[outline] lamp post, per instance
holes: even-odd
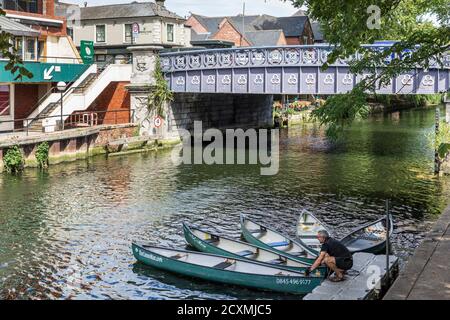
[[[57,83],[57,88],[59,92],[60,90],[61,95],[60,102],[61,108],[60,117],[61,125],[60,123],[61,129],[62,132],[64,129],[63,111],[63,99],[64,93],[66,89],[67,85],[65,82],[60,81],[60,82]]]

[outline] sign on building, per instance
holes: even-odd
[[[92,41],[81,40],[80,45],[80,54],[84,64],[92,64],[94,61],[94,42]]]
[[[138,38],[140,31],[140,27],[138,23],[133,23],[132,26],[132,36],[134,39]]]

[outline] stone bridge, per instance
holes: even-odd
[[[353,59],[360,59],[358,54],[347,60],[338,60],[323,72],[321,68],[333,48],[327,45],[304,46],[266,47],[254,48],[250,47],[226,49],[200,50],[161,54],[161,63],[170,87],[174,92],[197,93],[254,94],[275,94],[296,95],[300,94],[329,95],[339,94],[347,92],[353,88],[357,82],[367,75],[354,75],[349,72],[349,61]],[[377,90],[381,94],[431,94],[448,91],[450,87],[450,53],[443,57],[444,66],[438,65],[435,61],[428,70],[417,68],[400,75],[392,80],[390,84]],[[372,45],[373,50],[384,50],[389,46],[383,45]],[[389,63],[390,58],[385,63]]]

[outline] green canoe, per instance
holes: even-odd
[[[232,258],[238,258],[265,263],[278,268],[284,268],[300,272],[304,272],[309,265],[293,260],[286,256],[274,251],[256,246],[252,244],[213,234],[195,227],[189,226],[185,223],[183,223],[183,229],[185,238],[188,243],[199,251],[226,256]],[[327,268],[322,267],[315,270],[317,271],[316,276],[321,276],[325,277],[327,273]]]
[[[135,257],[138,261],[152,267],[186,276],[193,277],[215,282],[286,293],[301,294],[305,294],[309,293],[324,281],[322,277],[311,276],[305,277],[302,273],[270,266],[264,264],[238,259],[233,259],[217,255],[152,246],[140,245],[132,243],[132,250]]]
[[[274,230],[250,220],[243,215],[240,215],[242,234],[246,241],[255,245],[271,250],[288,257],[293,260],[298,261],[307,265],[312,265],[317,257],[316,251],[306,245],[300,240],[296,241],[285,236]]]
[[[358,252],[363,252],[377,254],[385,252],[386,248],[386,244],[387,234],[392,235],[394,226],[392,215],[389,215],[389,219],[387,222],[385,217],[381,218],[380,219],[362,226],[351,232],[346,236],[340,240],[349,250],[352,254]]]
[[[385,217],[379,219],[373,222],[370,222],[350,232],[350,233],[339,241],[348,248],[351,253],[362,252],[376,254],[385,252],[386,248],[386,240],[388,231],[391,236],[393,233],[393,229],[394,225],[392,215],[389,215],[389,228],[386,227],[387,222]],[[321,245],[317,239],[317,232],[321,230],[325,230],[331,235],[331,233],[320,220],[311,213],[305,210],[300,215],[297,226],[297,237],[301,239],[302,242],[310,248],[312,252],[317,254],[320,250]]]
[[[328,228],[317,218],[311,213],[306,210],[303,210],[300,215],[298,220],[297,227],[297,237],[306,245],[311,248],[311,252],[318,255],[322,246],[317,238],[318,231],[325,230],[331,235],[333,235]]]

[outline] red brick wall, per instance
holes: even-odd
[[[67,35],[66,29],[67,25],[66,18],[62,17],[55,16],[55,3],[54,5],[55,0],[38,0],[38,13],[32,13],[19,11],[3,10],[7,13],[25,16],[40,18],[46,18],[55,19],[63,21],[63,25],[60,27],[49,27],[45,26],[33,25],[32,28],[41,32],[41,37],[45,35],[63,36]]]
[[[226,20],[222,23],[221,27],[215,35],[213,35],[212,39],[219,40],[229,41],[234,43],[236,47],[237,46],[250,46],[250,43],[244,39],[242,39],[242,35],[235,29],[230,22]]]
[[[130,82],[115,82],[108,85],[108,86],[98,98],[89,106],[88,111],[118,111],[120,112],[98,113],[100,124],[118,124],[129,123],[130,113],[130,96],[128,90],[124,87]]]
[[[299,38],[297,37],[286,37],[286,41],[288,45],[300,45],[301,43]]]
[[[199,34],[202,33],[207,33],[208,31],[202,24],[193,16],[192,16],[188,18],[188,19],[185,23],[186,26],[190,26],[195,32]]]
[[[55,14],[55,3],[54,5],[55,0],[44,0],[45,2],[45,14],[49,16],[54,16]]]
[[[34,109],[33,109],[39,99],[39,86],[32,84],[15,84],[14,107],[14,119],[23,119],[28,117]],[[20,121],[15,123],[15,128],[22,128],[24,124]]]

